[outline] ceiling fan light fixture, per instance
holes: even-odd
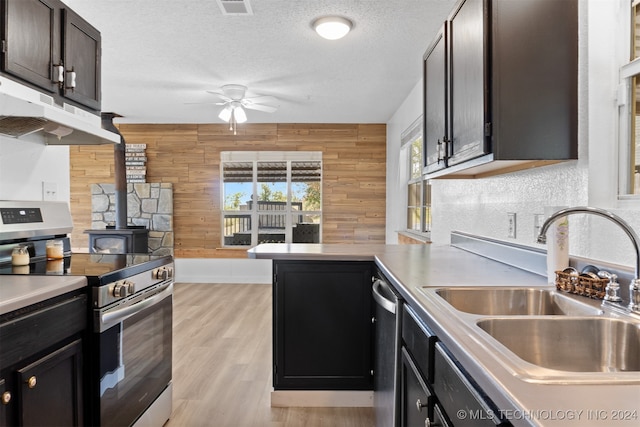
[[[234,113],[235,119],[237,123],[244,123],[247,121],[247,117],[245,112],[243,108],[240,106],[238,106],[234,108]]]
[[[218,116],[220,119],[226,122],[229,122],[231,118],[232,108],[230,105],[226,105],[224,109],[222,109]]]
[[[336,40],[342,38],[348,34],[353,27],[353,23],[349,19],[338,16],[327,16],[316,19],[312,24],[312,26],[317,33],[322,37],[329,40]]]

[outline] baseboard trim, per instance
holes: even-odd
[[[256,259],[208,258],[204,259],[196,258],[175,258],[175,281],[185,283],[257,283],[272,284],[272,259]]]
[[[373,391],[354,391],[332,390],[279,390],[271,392],[271,407],[373,407]]]

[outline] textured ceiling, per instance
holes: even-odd
[[[279,99],[277,112],[271,113],[249,110],[248,123],[386,123],[419,80],[422,72],[422,55],[455,3],[449,0],[249,0],[253,14],[241,16],[224,15],[215,0],[63,0],[74,10],[102,32],[102,111],[113,111],[123,116],[117,123],[222,123],[216,116],[222,107],[210,104],[219,101],[206,90],[219,91],[224,84],[242,84],[248,87],[247,96],[272,95]],[[312,31],[311,23],[315,18],[332,14],[342,15],[354,21],[354,29],[342,41],[323,40]]]

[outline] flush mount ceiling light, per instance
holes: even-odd
[[[322,37],[329,40],[337,40],[347,35],[352,28],[353,24],[350,20],[343,17],[335,16],[326,16],[328,17],[317,18],[312,24],[312,26],[317,33]]]

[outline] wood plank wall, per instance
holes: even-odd
[[[175,257],[182,258],[246,257],[246,249],[221,249],[220,213],[220,151],[323,151],[323,243],[385,243],[386,157],[386,124],[258,124],[240,125],[235,136],[222,124],[120,124],[119,128],[128,144],[147,143],[147,182],[172,182],[174,187],[174,209]],[[82,232],[91,227],[91,201],[90,184],[114,182],[113,146],[70,146],[71,210],[75,228],[71,235],[73,248],[88,248],[88,236]]]

